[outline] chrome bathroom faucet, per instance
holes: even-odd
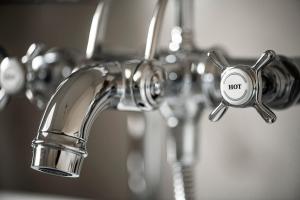
[[[82,164],[83,158],[87,157],[86,143],[88,139],[90,128],[96,116],[102,111],[106,109],[131,110],[141,111],[144,110],[152,110],[158,106],[158,100],[162,92],[160,88],[163,83],[163,75],[161,70],[152,65],[142,61],[133,61],[125,63],[111,63],[84,67],[75,72],[61,84],[56,92],[51,99],[44,114],[39,130],[38,136],[34,139],[33,144],[34,152],[32,166],[35,169],[45,172],[61,175],[75,177],[79,176],[79,172]]]
[[[118,61],[107,63],[94,61],[95,38],[91,44],[92,50],[87,51],[87,56],[91,61],[86,64],[62,82],[50,100],[44,113],[37,135],[32,144],[33,150],[32,169],[51,174],[69,177],[78,177],[84,159],[87,155],[87,145],[90,129],[96,117],[104,110],[136,111],[140,112],[158,110],[165,119],[168,127],[167,151],[168,159],[173,171],[174,187],[174,195],[176,200],[183,199],[194,199],[193,188],[193,168],[197,160],[197,155],[199,131],[198,124],[204,109],[218,106],[209,117],[212,121],[218,121],[229,107],[236,107],[240,108],[254,106],[266,122],[273,123],[277,116],[268,108],[286,108],[297,103],[299,99],[300,68],[290,60],[271,51],[266,51],[258,61],[238,60],[229,57],[231,66],[219,50],[202,50],[195,47],[193,39],[193,25],[192,0],[177,0],[178,10],[178,23],[172,31],[172,38],[167,51],[157,52],[158,41],[166,6],[168,0],[158,0],[149,28],[145,51],[144,58],[122,62]]]
[[[40,125],[38,135],[34,140],[32,144],[33,148],[33,153],[32,168],[40,171],[58,175],[73,177],[78,177],[83,160],[87,155],[86,144],[91,126],[97,114],[106,109],[113,109],[131,111],[149,111],[155,109],[160,105],[161,97],[164,93],[163,88],[165,77],[164,71],[160,67],[158,62],[152,59],[157,42],[158,32],[157,30],[161,24],[161,15],[163,14],[166,1],[159,1],[159,5],[155,11],[149,30],[148,38],[145,53],[145,58],[140,60],[134,60],[122,63],[116,62],[101,64],[95,64],[83,67],[76,71],[61,84],[49,102]]]

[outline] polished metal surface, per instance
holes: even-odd
[[[224,115],[227,110],[227,106],[238,107],[248,107],[253,106],[262,117],[267,123],[272,123],[276,121],[276,116],[262,101],[262,92],[263,88],[262,81],[261,70],[269,64],[274,60],[276,56],[275,52],[268,50],[261,57],[252,67],[247,66],[239,65],[232,67],[226,63],[226,64],[221,60],[226,60],[224,59],[218,60],[217,57],[223,57],[214,52],[210,52],[208,56],[212,59],[212,60],[219,68],[222,72],[220,86],[223,99],[217,108],[211,113],[209,117],[211,121],[217,121]]]
[[[22,59],[22,63],[24,64],[26,71],[26,81],[25,85],[26,91],[25,90],[26,97],[40,109],[44,109],[47,103],[59,84],[66,78],[70,75],[72,71],[80,61],[82,57],[78,52],[61,48],[54,48],[48,49],[42,44],[32,44],[29,48],[26,55]]]
[[[166,7],[168,0],[158,0],[158,2],[154,10],[153,14],[149,27],[148,32],[144,57],[145,60],[150,60],[154,58],[155,52],[157,49],[158,42],[159,38],[160,30],[162,25]]]
[[[160,110],[166,121],[168,127],[167,148],[167,155],[168,161],[171,167],[173,182],[174,200],[189,200],[196,199],[194,191],[195,184],[194,181],[194,167],[198,160],[198,152],[199,148],[198,143],[200,135],[200,130],[198,125],[203,111],[205,107],[205,99],[202,95],[204,86],[201,82],[206,69],[205,65],[206,59],[203,53],[195,48],[193,35],[194,23],[194,0],[176,0],[176,24],[171,31],[171,41],[169,44],[169,53],[161,58],[168,66],[167,74],[169,90],[174,92],[171,98],[167,98],[165,103],[161,106]]]
[[[22,63],[16,58],[10,57],[6,57],[1,61],[0,68],[0,83],[1,87],[0,92],[0,110],[3,110],[6,106],[9,101],[11,95],[14,95],[20,93],[24,88],[26,76],[25,78],[25,71],[23,68]]]
[[[25,70],[24,70],[22,65],[17,58],[11,58],[7,57],[2,60],[0,67],[0,78],[1,90],[4,90],[7,94],[11,95],[19,93],[24,87],[25,83]]]
[[[1,61],[0,68],[0,83],[1,87],[0,94],[1,92],[0,99],[0,109],[4,109],[7,104],[9,99],[11,95],[15,95],[19,93],[24,89],[26,76],[25,71],[22,64],[17,58],[10,57],[6,57]]]
[[[33,43],[29,48],[25,56],[21,59],[15,57],[7,56],[1,61],[0,68],[0,74],[1,96],[0,98],[2,110],[7,104],[9,98],[20,94],[25,93],[27,98],[41,109],[43,109],[46,103],[50,98],[61,81],[71,74],[72,70],[81,58],[77,52],[60,48],[56,48],[48,49],[42,44]]]
[[[157,74],[161,74],[158,69],[153,70],[152,65],[144,64],[139,61],[130,61],[122,64],[117,62],[104,64],[94,64],[90,66],[86,66],[73,73],[64,81],[60,85],[48,104],[39,128],[38,134],[32,143],[34,155],[32,161],[32,168],[44,172],[71,177],[78,177],[83,159],[87,154],[86,145],[91,127],[95,118],[105,109],[132,110],[150,110],[156,107],[157,94],[151,95],[153,77],[157,77]],[[60,153],[43,153],[46,152],[58,152],[51,149],[59,150]],[[44,152],[39,150],[45,148]],[[76,168],[72,167],[76,163]],[[42,161],[47,160],[47,162]]]
[[[227,110],[228,106],[243,108],[246,107],[254,107],[264,120],[268,123],[273,123],[276,119],[276,115],[267,107],[266,103],[272,104],[272,102],[264,102],[264,95],[266,96],[274,102],[279,101],[283,104],[286,98],[289,88],[295,85],[293,80],[296,79],[293,74],[289,72],[290,65],[284,64],[281,57],[276,56],[275,51],[268,50],[263,54],[253,66],[242,65],[230,66],[224,57],[217,52],[210,52],[209,56],[212,61],[222,72],[220,85],[221,93],[223,98],[218,106],[210,115],[210,120],[217,121],[222,117]],[[275,85],[275,92],[267,94],[263,91],[268,84]],[[292,101],[298,101],[298,97],[294,97]],[[296,67],[293,72],[299,74]],[[273,83],[265,83],[270,80]],[[264,74],[264,80],[262,74]]]
[[[182,48],[186,50],[192,50],[194,47],[194,9],[195,3],[194,5],[194,0],[175,0],[175,10],[176,8],[175,17],[175,28],[174,26],[171,32],[171,41],[169,45],[169,49],[172,51],[176,51]]]
[[[73,177],[78,177],[83,159],[87,156],[86,143],[89,133],[90,128],[96,116],[104,109],[116,107],[118,100],[118,93],[121,88],[118,88],[118,82],[121,81],[121,71],[120,64],[116,63],[113,63],[102,66],[86,67],[75,72],[61,84],[49,103],[45,111],[43,119],[40,125],[38,135],[34,140],[32,144],[34,154],[32,162],[32,168],[45,172],[57,175],[61,175]]]
[[[149,130],[149,126],[156,120],[151,117],[152,113],[145,113],[141,116],[137,115],[129,115],[127,119],[129,131],[133,141],[131,144],[132,148],[129,152],[127,163],[132,163],[133,158],[135,158],[136,166],[128,167],[129,176],[128,181],[129,187],[133,194],[133,198],[140,199],[156,199],[157,191],[159,187],[160,179],[160,174],[161,160],[160,156],[153,158],[152,153],[154,152],[160,155],[161,153],[161,145],[158,145],[162,138],[161,134],[156,134]],[[144,65],[153,65],[154,54],[156,53],[159,41],[160,32],[168,0],[159,0],[156,5],[148,29],[146,45],[144,53]],[[151,86],[150,96],[154,97],[155,102],[158,97],[163,95],[164,91],[164,85],[158,80],[164,79],[164,74],[158,73],[152,78],[153,85]],[[131,121],[143,121],[147,124],[140,131],[140,137],[132,137],[132,133],[134,134]],[[138,81],[142,83],[145,82],[144,80],[148,75],[140,71],[135,74],[142,74],[143,76],[139,75]],[[135,168],[139,170],[131,170]]]
[[[86,58],[89,59],[94,58],[92,57],[99,52],[96,51],[101,51],[101,46],[103,42],[105,34],[107,22],[108,12],[109,12],[110,0],[103,0],[98,3],[98,4],[92,19],[89,35],[88,40],[86,52]]]
[[[183,165],[182,163],[178,162],[172,164],[172,173],[174,192],[174,196],[175,200],[191,200],[195,199],[195,188],[194,175],[194,165]]]
[[[168,61],[172,56],[176,62],[167,63],[165,67],[167,74],[167,80],[166,84],[168,88],[168,96],[160,108],[160,112],[165,119],[168,127],[167,150],[168,161],[171,166],[173,176],[174,194],[174,198],[187,200],[194,199],[193,184],[193,167],[198,159],[198,143],[200,135],[200,131],[198,125],[204,109],[206,105],[205,102],[206,98],[202,96],[202,89],[203,85],[201,84],[203,76],[197,68],[199,66],[203,66],[205,69],[205,61],[204,57],[198,56],[202,54],[189,51],[179,51],[161,58]]]
[[[45,172],[67,176],[75,177],[79,177],[80,167],[73,169],[74,161],[79,167],[86,154],[86,144],[89,133],[89,129],[92,124],[94,119],[103,109],[110,108],[114,108],[120,110],[136,111],[145,110],[152,110],[158,107],[160,103],[160,98],[163,94],[163,89],[164,73],[155,63],[150,60],[145,61],[133,60],[123,63],[122,66],[117,62],[101,65],[99,61],[94,63],[90,61],[93,64],[85,64],[64,81],[53,96],[47,107],[42,120],[37,138],[33,141],[34,153],[32,168]],[[96,45],[100,43],[97,39],[100,33],[99,28],[104,32],[103,18],[103,9],[107,6],[106,2],[100,2],[95,12],[90,33],[86,57],[91,59],[95,54]],[[39,162],[41,152],[37,149],[42,145],[47,151],[53,147],[53,144],[60,151],[71,151],[70,155],[81,155],[75,156],[66,163],[67,168],[61,167],[59,162],[52,165],[60,157],[59,153],[52,156],[49,154],[42,155],[51,162]]]

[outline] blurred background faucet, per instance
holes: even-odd
[[[9,56],[4,57],[0,65],[1,77],[1,97],[0,99],[1,109],[4,109],[10,97],[24,93],[29,100],[35,104],[38,108],[43,109],[53,93],[61,81],[70,75],[73,69],[80,60],[80,55],[78,52],[61,48],[55,48],[47,49],[44,44],[34,43],[30,45],[30,46],[25,56],[20,59]]]

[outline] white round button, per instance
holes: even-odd
[[[233,105],[241,105],[249,101],[252,96],[253,92],[253,83],[251,77],[244,71],[238,68],[231,68],[226,70],[225,70],[222,76],[220,88],[221,88],[221,93],[224,99],[229,103]]]
[[[15,58],[5,58],[2,62],[0,68],[0,80],[1,88],[4,89],[7,94],[14,94],[20,91],[24,87],[25,83],[25,73],[20,62]]]

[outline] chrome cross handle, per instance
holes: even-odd
[[[222,99],[219,105],[213,110],[209,116],[209,119],[214,122],[219,120],[223,116],[227,110],[229,106],[232,107],[244,108],[247,107],[254,107],[264,120],[268,123],[272,123],[276,121],[276,116],[262,101],[262,92],[263,88],[262,81],[261,70],[269,64],[274,60],[276,56],[275,52],[271,50],[266,50],[258,60],[253,66],[242,65],[230,66],[224,57],[219,53],[215,51],[209,52],[208,55],[212,61],[222,72],[221,76],[220,87]]]

